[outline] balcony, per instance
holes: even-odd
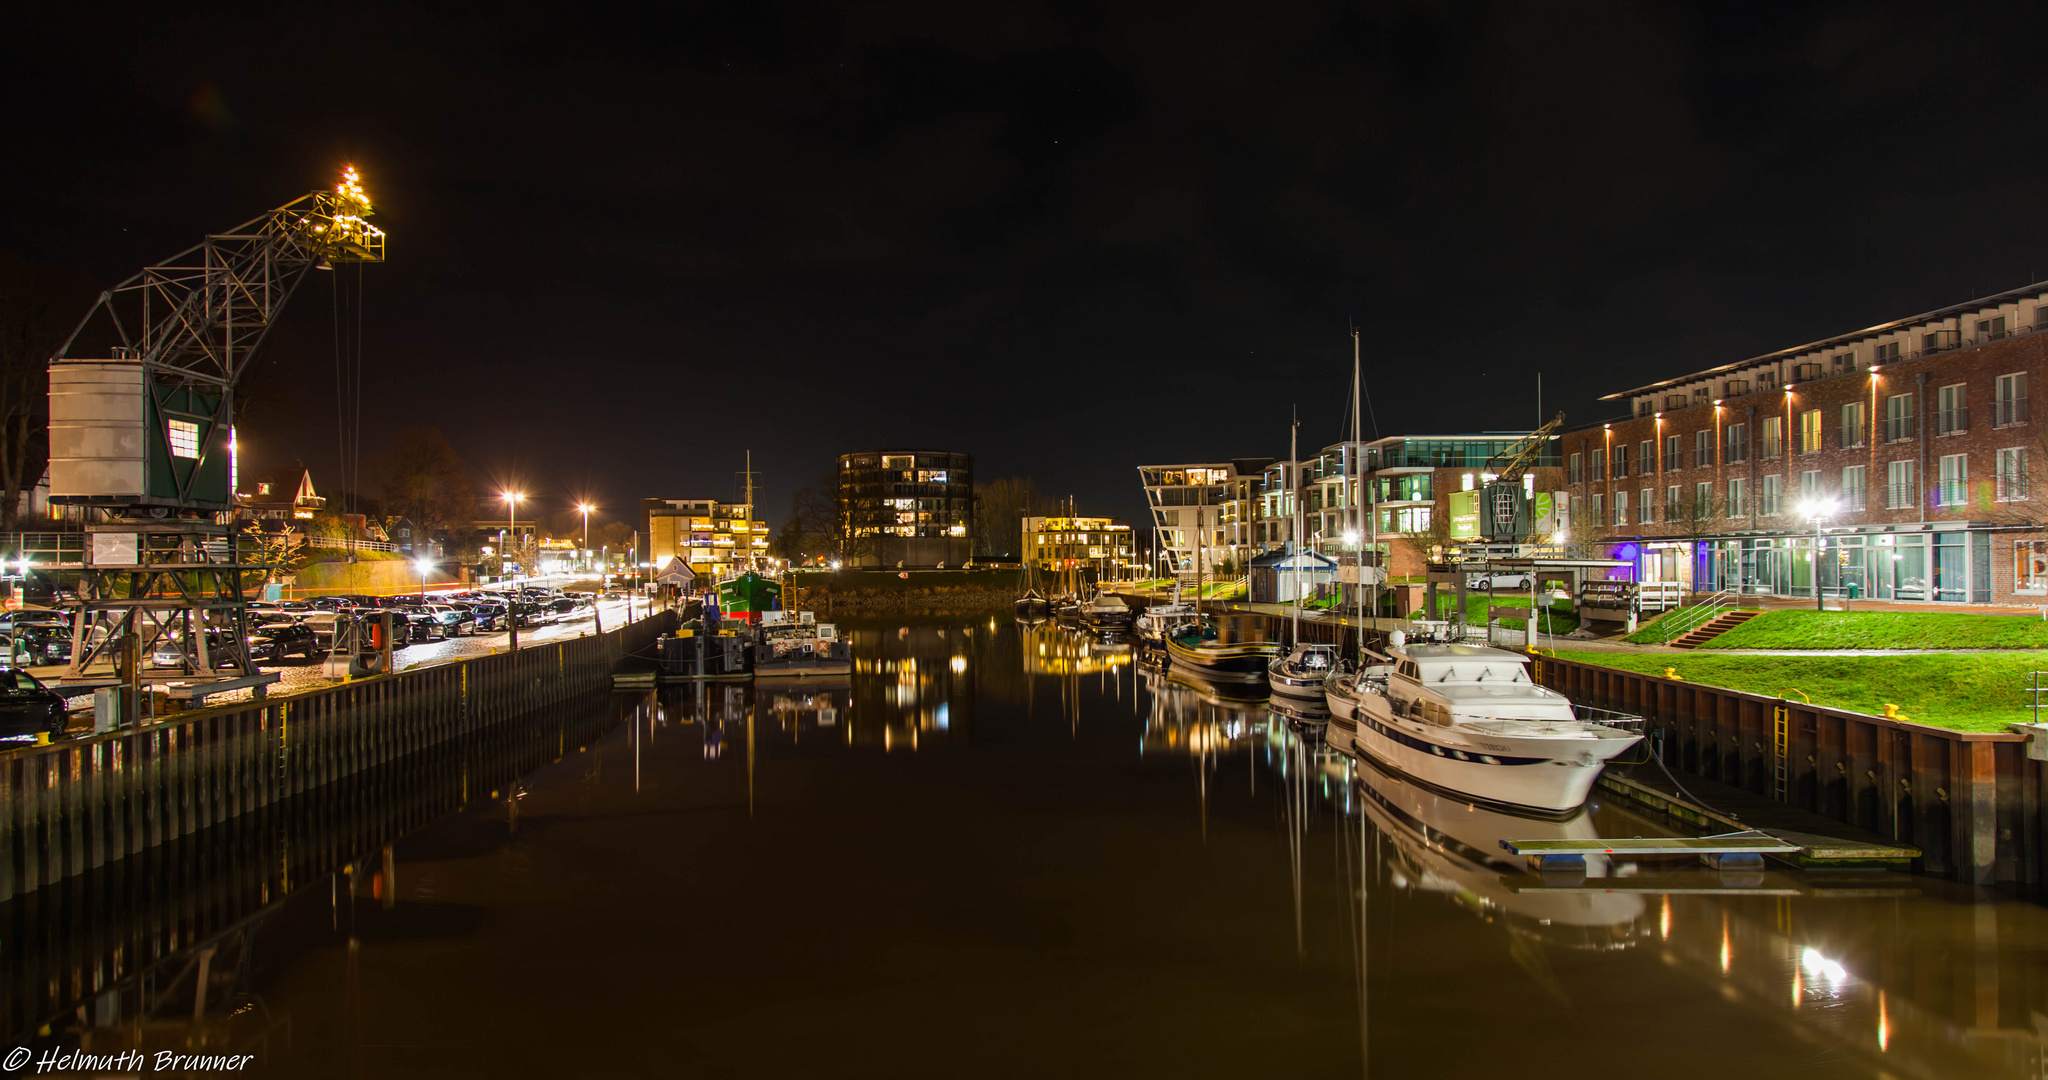
[[[1909,440],[1917,436],[1917,417],[1912,416],[1888,417],[1884,422],[1884,438],[1887,444]]]
[[[1866,510],[1866,499],[1865,490],[1860,487],[1843,489],[1840,495],[1841,508],[1845,511],[1852,512],[1860,512]]]
[[[1967,407],[1945,410],[1937,410],[1934,414],[1934,432],[1937,437],[1965,433],[1968,429],[1968,412]]]
[[[1942,480],[1935,485],[1935,505],[1939,507],[1956,507],[1965,505],[1968,501],[1969,487],[1967,480]]]
[[[1993,403],[1994,427],[2005,427],[2028,423],[2027,398],[2023,395],[2018,397],[1999,400]]]
[[[1917,505],[1917,487],[1911,484],[1886,485],[1886,500],[1885,505],[1887,509],[1914,509]]]
[[[1868,445],[1866,428],[1862,425],[1858,425],[1853,430],[1845,427],[1837,432],[1836,446],[1840,449],[1859,449],[1864,448]]]
[[[1778,516],[1781,512],[1782,496],[1778,494],[1760,493],[1756,498],[1756,511],[1759,516]]]
[[[2026,501],[2029,497],[2029,482],[2026,474],[2022,473],[2017,475],[1999,475],[1996,479],[1996,500],[2002,502]]]

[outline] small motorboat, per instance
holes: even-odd
[[[1268,680],[1275,695],[1313,702],[1320,705],[1325,701],[1325,681],[1339,669],[1339,655],[1336,645],[1298,641],[1287,654],[1274,657],[1268,665]]]
[[[1129,630],[1133,626],[1134,615],[1127,603],[1118,596],[1098,591],[1094,596],[1080,606],[1079,621],[1084,628],[1099,634],[1115,633]]]
[[[1196,620],[1182,625],[1177,632],[1165,639],[1173,670],[1184,670],[1210,683],[1256,683],[1266,681],[1268,663],[1279,654],[1278,643],[1262,641],[1222,643],[1213,621]]]

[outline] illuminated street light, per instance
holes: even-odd
[[[424,601],[424,590],[427,578],[434,565],[430,559],[422,558],[415,561],[416,568],[420,576],[420,597]]]
[[[1834,515],[1838,508],[1835,500],[1822,498],[1801,501],[1797,508],[1799,513],[1814,523],[1815,531],[1814,537],[1815,541],[1811,574],[1813,591],[1817,611],[1824,610],[1821,575],[1824,540],[1823,529],[1825,521]]]
[[[583,523],[583,537],[582,554],[586,573],[589,565],[588,556],[588,544],[589,538],[588,525],[589,515],[596,507],[586,503],[579,503],[578,508],[582,515]]]

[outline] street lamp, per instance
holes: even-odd
[[[586,503],[581,503],[578,508],[582,515],[583,535],[582,555],[586,573],[588,570],[588,543],[589,539],[588,524],[589,515],[596,507]]]
[[[1831,499],[1812,499],[1799,503],[1798,511],[1815,525],[1815,544],[1813,553],[1812,578],[1813,593],[1817,611],[1824,610],[1821,573],[1824,538],[1823,533],[1824,522],[1837,511],[1837,503]]]
[[[415,565],[420,577],[420,598],[424,601],[424,589],[428,575],[434,566],[430,559],[422,558],[415,561]]]
[[[516,509],[519,502],[523,497],[523,493],[511,492],[505,492],[502,496],[508,505],[508,530],[511,540],[516,540],[517,536],[516,527]]]

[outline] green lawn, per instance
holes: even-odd
[[[1531,602],[1527,596],[1500,595],[1490,605],[1486,594],[1468,594],[1466,602],[1466,618],[1468,625],[1483,626],[1487,623],[1489,606],[1528,608]],[[1545,634],[1567,635],[1578,629],[1581,623],[1569,601],[1555,601],[1546,609],[1539,632]],[[1438,596],[1438,618],[1448,617],[1455,608],[1455,596],[1441,592]],[[1528,619],[1502,618],[1501,625],[1507,629],[1524,629]],[[1419,612],[1410,618],[1421,617]]]
[[[1824,612],[1808,610],[1779,610],[1766,612],[1701,646],[1705,649],[1895,649],[1940,648],[2048,649],[2048,623],[2038,618],[1944,612]]]
[[[1661,674],[1669,666],[1688,681],[1771,696],[1799,697],[1787,689],[1802,690],[1817,704],[1881,716],[1886,702],[1898,705],[1902,714],[1913,721],[1963,731],[2003,731],[2008,723],[2032,719],[2025,690],[2029,671],[2048,670],[2048,654],[2031,652],[2006,655],[1924,655],[1873,657],[1661,655],[1630,655],[1560,649],[1558,657],[1650,674]]]

